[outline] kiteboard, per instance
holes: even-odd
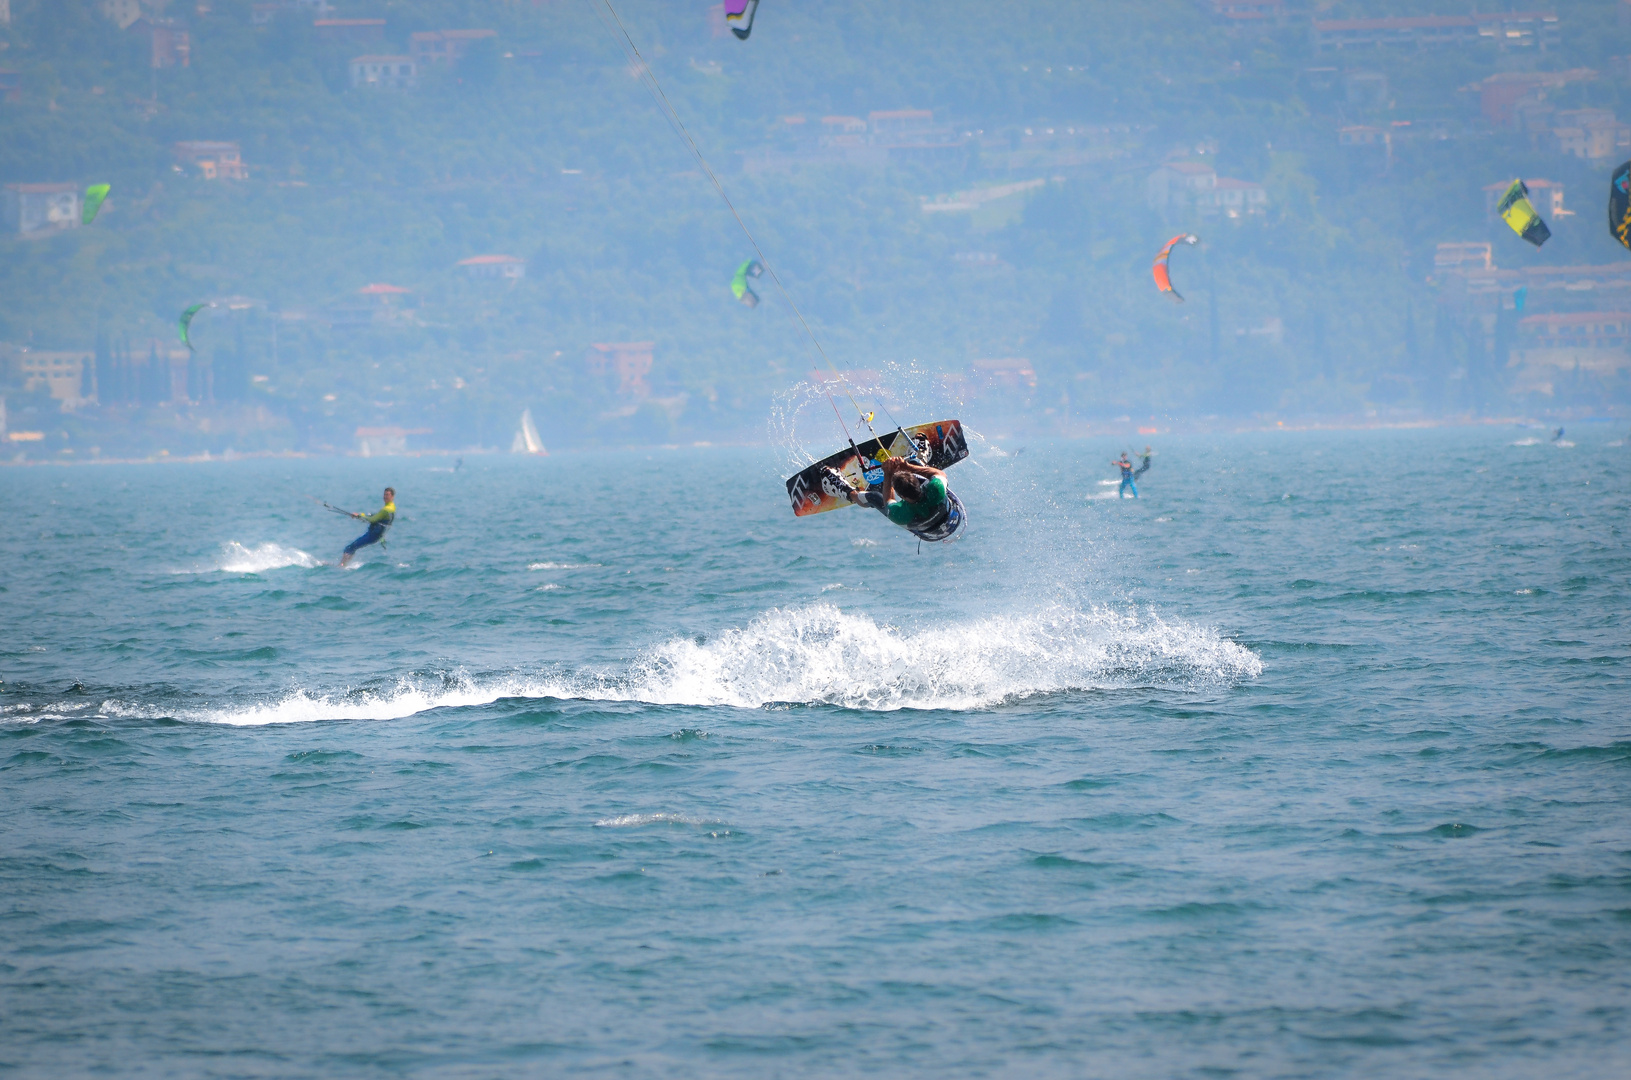
[[[883,483],[882,461],[892,457],[913,458],[936,469],[945,469],[970,455],[959,420],[944,420],[897,430],[835,453],[807,467],[785,482],[795,516],[807,516],[852,504],[830,482],[823,479],[823,470],[831,467],[857,488],[864,489]]]

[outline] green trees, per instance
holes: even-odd
[[[769,257],[840,367],[868,368],[914,358],[928,368],[963,373],[980,357],[1030,358],[1056,427],[1119,415],[1457,409],[1503,402],[1494,367],[1443,359],[1443,343],[1427,281],[1437,241],[1497,238],[1480,193],[1492,177],[1550,175],[1591,205],[1595,171],[1483,126],[1462,86],[1508,60],[1497,55],[1390,54],[1340,60],[1386,72],[1391,101],[1360,106],[1314,86],[1306,24],[1224,29],[1186,0],[1044,2],[995,11],[983,3],[784,5],[764,10],[751,43],[713,37],[706,7],[627,0],[619,10]],[[15,0],[0,59],[24,72],[25,100],[0,104],[0,181],[109,179],[115,193],[97,223],[41,241],[0,240],[0,340],[90,350],[98,330],[143,354],[192,299],[242,297],[254,305],[223,316],[199,344],[217,403],[266,406],[314,444],[345,446],[356,424],[431,426],[448,445],[508,442],[513,414],[530,405],[551,443],[756,435],[769,397],[819,363],[772,286],[756,311],[734,303],[724,282],[751,251],[603,28],[582,5],[483,5],[480,24],[499,36],[475,42],[458,66],[427,68],[412,92],[352,90],[345,65],[356,52],[405,53],[413,31],[470,27],[470,6],[446,0],[342,2],[341,16],[386,18],[387,40],[362,46],[326,41],[292,15],[255,27],[248,2],[217,0],[206,17],[175,7],[192,34],[191,66],[150,71],[138,31],[118,32],[85,0]],[[820,158],[816,138],[790,139],[780,116],[856,115],[908,106],[931,109],[960,145],[956,153],[854,166]],[[1266,186],[1268,212],[1236,218],[1157,211],[1145,205],[1145,176],[1175,156]],[[591,341],[656,340],[650,404],[622,398],[584,369]],[[175,169],[170,144],[195,138],[238,141],[251,179],[211,182]],[[1178,309],[1154,293],[1148,260],[1179,229],[1203,236]],[[1034,178],[1046,184],[973,213],[923,213],[921,197]],[[1538,254],[1498,248],[1498,262],[1603,260],[1580,216]],[[1355,156],[1338,146],[1337,127],[1357,119],[1395,131],[1391,158]],[[522,280],[468,281],[454,264],[479,253],[526,257]],[[1080,126],[1115,130],[1033,154],[1023,130]],[[780,171],[743,171],[741,160],[773,144],[795,158]],[[390,310],[356,293],[371,282],[410,289]],[[1564,4],[1564,66],[1589,48]],[[1607,78],[1569,91],[1612,106],[1620,85]],[[1415,136],[1428,119],[1445,138]],[[1479,390],[1451,392],[1478,372]]]

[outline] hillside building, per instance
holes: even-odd
[[[1216,17],[1233,22],[1260,22],[1268,20],[1279,20],[1287,14],[1286,0],[1201,0],[1201,5]]]
[[[312,25],[315,34],[320,41],[358,45],[368,45],[383,41],[385,36],[386,19],[316,19]]]
[[[0,218],[7,232],[26,237],[37,237],[80,226],[83,194],[79,185],[72,183],[7,184],[0,192]]]
[[[1517,369],[1513,388],[1516,392],[1546,396],[1554,395],[1556,380],[1565,375],[1585,375],[1612,378],[1631,368],[1631,311],[1583,311],[1532,315],[1518,320],[1517,339],[1512,348],[1509,366]]]
[[[1560,152],[1588,161],[1598,162],[1622,158],[1631,148],[1631,126],[1618,122],[1613,112],[1607,109],[1590,108],[1571,110],[1561,110],[1553,114],[1552,134]]]
[[[1555,13],[1531,12],[1509,12],[1505,13],[1332,20],[1315,20],[1312,25],[1315,52],[1357,49],[1404,48],[1419,51],[1440,48],[1463,48],[1491,44],[1501,50],[1534,49],[1543,52],[1559,44],[1558,18]]]
[[[1204,213],[1221,211],[1230,218],[1265,213],[1269,202],[1266,189],[1260,184],[1228,178],[1220,178],[1213,167],[1202,162],[1167,162],[1151,174],[1146,185],[1146,200],[1152,208],[1160,210],[1178,210],[1193,209]]]
[[[90,399],[84,392],[84,379],[94,354],[81,352],[44,351],[7,346],[0,354],[0,364],[3,368],[3,381],[27,394],[43,389],[66,409],[76,408]]]
[[[590,374],[598,376],[614,376],[617,381],[616,392],[621,396],[642,400],[650,396],[649,378],[653,365],[654,341],[620,343],[595,343],[590,345],[586,358],[586,367]]]
[[[1488,271],[1493,269],[1492,256],[1492,244],[1485,242],[1473,242],[1461,243],[1454,242],[1437,244],[1435,253],[1434,264],[1435,272],[1479,270]]]
[[[248,171],[241,159],[240,144],[235,142],[213,141],[186,141],[173,144],[172,153],[178,163],[184,167],[196,170],[198,175],[205,180],[244,180],[248,178]]]
[[[1481,113],[1496,127],[1510,127],[1516,124],[1521,113],[1532,110],[1546,99],[1549,94],[1572,83],[1595,80],[1599,72],[1584,67],[1555,72],[1503,72],[1492,75],[1464,89],[1478,93]]]
[[[143,14],[139,0],[101,0],[99,11],[122,30],[126,29],[141,18]]]
[[[190,66],[191,50],[190,32],[177,20],[144,15],[127,27],[127,32],[147,37],[149,44],[149,57],[150,67],[155,70]]]
[[[353,58],[349,63],[350,85],[354,88],[363,88],[389,90],[403,90],[412,88],[417,81],[418,65],[412,57],[401,55],[366,55]]]
[[[454,65],[465,56],[475,43],[483,39],[497,37],[497,31],[489,29],[465,29],[417,32],[410,35],[409,52],[413,60],[422,67],[432,64]]]
[[[525,277],[526,261],[516,256],[497,254],[476,256],[459,261],[456,265],[472,280],[520,279]]]

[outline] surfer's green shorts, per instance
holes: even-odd
[[[890,501],[885,512],[891,522],[908,529],[942,514],[946,506],[947,492],[944,477],[930,477],[923,483],[920,501],[913,503],[898,499]]]

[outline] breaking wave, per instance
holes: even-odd
[[[321,560],[301,550],[271,542],[263,543],[251,548],[235,541],[224,544],[217,558],[188,569],[179,570],[175,573],[212,573],[216,572],[252,574],[288,567],[312,568],[322,565]]]
[[[258,725],[327,720],[394,720],[434,709],[482,706],[507,698],[582,700],[751,709],[785,705],[830,706],[863,710],[978,710],[1048,694],[1141,688],[1193,691],[1233,686],[1262,672],[1259,656],[1210,628],[1165,619],[1153,613],[1059,607],[1021,616],[997,616],[905,630],[824,603],[771,611],[709,640],[673,639],[658,646],[620,670],[474,676],[464,673],[406,678],[390,686],[322,694],[299,689],[275,701],[243,706],[165,712],[168,717],[234,725]],[[153,710],[106,703],[103,715],[157,715]]]

